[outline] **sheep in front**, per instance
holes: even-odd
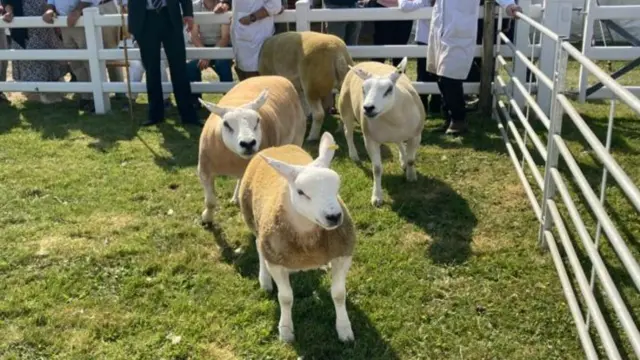
[[[294,328],[291,315],[293,296],[288,274],[298,271],[321,268],[328,264],[331,268],[332,278],[331,293],[336,311],[336,330],[341,341],[352,341],[354,337],[346,307],[346,276],[351,265],[356,236],[355,228],[347,208],[338,194],[340,186],[340,176],[329,168],[336,146],[332,135],[325,131],[320,141],[318,157],[314,160],[305,150],[295,145],[287,145],[263,150],[251,160],[241,181],[240,190],[240,206],[245,222],[256,237],[256,246],[259,257],[259,283],[264,290],[272,291],[272,278],[277,286],[280,309],[279,332],[280,339],[287,342],[294,341]]]
[[[377,207],[383,203],[383,196],[381,186],[382,165],[380,148],[382,143],[396,143],[399,150],[400,163],[408,181],[412,182],[416,180],[415,159],[421,140],[425,117],[425,110],[418,93],[412,85],[411,80],[404,74],[407,63],[406,56],[397,67],[377,62],[362,62],[353,67],[344,80],[338,101],[338,106],[344,126],[343,127],[350,157],[355,161],[360,161],[353,140],[353,133],[356,122],[361,126],[367,152],[372,162],[374,183],[372,193],[371,204]]]
[[[289,80],[280,76],[256,76],[238,83],[216,104],[199,100],[211,113],[204,126],[200,138],[198,166],[197,170],[204,190],[205,208],[202,214],[202,224],[211,224],[213,220],[213,211],[217,202],[214,190],[214,177],[219,176],[229,176],[238,178],[231,202],[237,203],[240,180],[251,158],[261,149],[288,144],[302,145],[306,129],[306,119],[294,86]]]
[[[321,129],[325,116],[325,111],[331,104],[333,97],[333,89],[341,86],[350,66],[354,63],[343,40],[336,36],[312,31],[292,32],[278,33],[265,41],[261,49],[259,64],[259,74],[264,75],[280,75],[286,77],[296,86],[306,114],[311,116],[312,124],[307,140],[319,140]]]

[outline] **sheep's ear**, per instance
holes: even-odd
[[[295,165],[291,165],[278,160],[272,159],[261,154],[257,154],[260,156],[274,169],[290,183],[294,182],[297,177],[303,168]]]
[[[256,99],[249,103],[244,106],[246,108],[256,111],[261,107],[264,105],[267,100],[269,92],[268,89],[264,89],[258,96]]]
[[[359,77],[363,80],[367,80],[368,79],[371,77],[371,74],[365,70],[358,68],[352,67],[354,66],[349,65],[349,69],[352,71]]]
[[[226,108],[218,106],[217,105],[213,103],[207,102],[199,98],[199,102],[212,113],[213,113],[221,117],[222,117],[229,111]]]
[[[317,167],[321,167],[328,168],[334,156],[335,151],[338,147],[335,142],[333,136],[328,132],[324,132],[321,138],[319,146],[319,155],[310,165]]]
[[[397,66],[395,71],[389,76],[391,81],[395,84],[399,78],[403,73],[405,73],[407,62],[407,57],[404,57],[401,62]]]

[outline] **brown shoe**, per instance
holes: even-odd
[[[451,122],[451,123],[446,131],[447,136],[448,135],[456,135],[464,133],[467,131],[468,127],[466,122]]]

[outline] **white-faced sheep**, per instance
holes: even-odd
[[[297,89],[306,114],[311,114],[312,124],[307,140],[315,140],[319,139],[326,109],[332,101],[334,88],[339,88],[349,70],[349,66],[354,64],[352,59],[343,40],[336,36],[312,31],[303,31],[301,32],[286,32],[275,35],[265,41],[261,49],[259,64],[259,74],[264,75],[280,75],[289,79]]]
[[[406,56],[397,67],[377,62],[362,62],[353,67],[344,80],[338,101],[338,106],[342,119],[350,157],[357,162],[359,158],[353,140],[353,133],[356,122],[360,124],[367,152],[372,162],[374,182],[371,201],[374,206],[380,206],[383,201],[381,185],[382,164],[380,147],[382,143],[397,143],[399,150],[400,162],[409,182],[417,179],[415,167],[415,156],[420,143],[425,117],[425,110],[418,94],[410,80],[404,73],[407,62]]]
[[[205,124],[200,137],[198,167],[198,174],[204,190],[205,209],[202,215],[202,222],[206,224],[213,222],[213,210],[217,203],[214,191],[214,176],[230,176],[238,179],[231,202],[237,203],[240,180],[250,159],[261,149],[288,144],[303,145],[306,128],[306,118],[294,87],[290,81],[281,76],[256,76],[238,83],[216,104],[200,100],[205,107],[212,112]]]
[[[332,136],[325,131],[320,142],[319,156],[315,160],[299,146],[291,145],[270,148],[262,151],[250,161],[240,185],[240,206],[245,222],[256,237],[256,245],[259,256],[259,281],[262,288],[271,292],[273,279],[278,287],[278,298],[281,312],[279,326],[280,339],[289,342],[294,341],[294,328],[291,315],[293,296],[288,274],[295,271],[321,268],[328,263],[331,268],[332,278],[331,293],[336,311],[336,330],[341,341],[353,340],[354,336],[346,309],[346,276],[351,265],[356,236],[354,225],[347,209],[339,195],[340,176],[329,168],[336,147]]]

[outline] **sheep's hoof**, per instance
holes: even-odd
[[[288,343],[292,343],[295,339],[294,333],[293,333],[292,329],[286,326],[279,326],[279,336],[280,340]]]
[[[379,207],[383,204],[383,200],[382,199],[375,196],[373,196],[371,200],[371,204],[375,207]]]
[[[406,178],[408,182],[413,182],[417,181],[417,175],[414,167],[407,169],[406,172]]]
[[[318,141],[319,139],[319,135],[309,135],[306,140],[306,141],[310,142],[308,141]]]
[[[343,342],[347,342],[354,341],[355,339],[352,329],[350,325],[345,325],[347,326],[336,326],[336,331],[337,329],[339,339]]]
[[[353,154],[348,155],[350,156],[350,157],[354,162],[359,163],[360,161],[359,157],[357,153]]]
[[[202,214],[201,217],[201,223],[203,226],[206,225],[212,225],[213,223],[213,211],[210,209],[205,209]]]

